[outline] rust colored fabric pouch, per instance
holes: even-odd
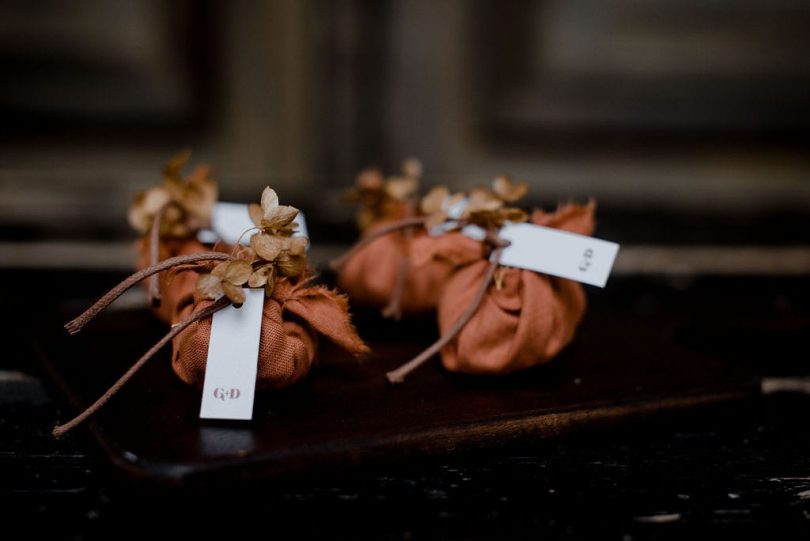
[[[332,263],[337,273],[337,285],[351,296],[353,304],[379,308],[384,316],[398,319],[402,315],[414,315],[435,310],[443,287],[453,270],[453,265],[442,259],[422,260],[417,268],[413,263],[411,251],[415,242],[428,244],[438,242],[438,237],[428,236],[416,199],[422,166],[416,159],[403,162],[402,175],[385,179],[380,171],[375,169],[365,170],[358,175],[356,186],[348,191],[349,199],[361,204],[356,218],[361,231],[361,239],[350,252]]]
[[[279,204],[276,192],[267,186],[262,194],[261,205],[253,204],[247,208],[257,231],[250,237],[250,245],[221,246],[220,251],[211,251],[188,234],[159,239],[159,216],[150,225],[150,235],[138,244],[140,269],[108,292],[64,328],[74,335],[129,288],[147,279],[148,295],[158,292],[161,300],[157,315],[172,325],[168,333],[139,358],[99,399],[72,420],[54,429],[54,436],[61,436],[97,411],[126,384],[129,379],[165,345],[172,342],[172,368],[179,378],[186,383],[199,388],[203,386],[214,314],[219,310],[240,307],[245,301],[245,287],[265,290],[259,340],[257,389],[283,389],[303,379],[310,371],[316,358],[319,337],[323,336],[355,357],[362,357],[369,351],[351,324],[346,297],[325,287],[313,284],[306,258],[307,237],[295,236],[297,208]]]
[[[586,299],[582,286],[576,282],[517,268],[501,266],[496,273],[496,278],[489,286],[477,310],[453,339],[441,349],[442,364],[448,371],[474,374],[504,374],[545,363],[558,354],[572,339],[586,308]],[[482,243],[465,241],[459,232],[443,235],[442,245],[421,245],[416,248],[417,262],[429,259],[445,259],[458,267],[446,283],[438,303],[438,323],[442,335],[448,334],[472,303],[487,273],[489,262],[483,255]],[[533,223],[589,236],[593,232],[595,203],[585,205],[567,204],[550,214],[537,209],[530,218]]]
[[[368,353],[368,348],[359,337],[350,321],[346,297],[321,286],[311,286],[302,281],[296,284],[284,279],[276,282],[272,296],[265,299],[259,347],[257,389],[280,389],[288,387],[304,378],[309,372],[316,358],[319,334],[355,356],[360,357]],[[212,319],[208,317],[194,322],[172,339],[172,366],[176,374],[187,384],[201,388],[204,381]],[[196,272],[182,271],[180,275],[188,273],[194,275],[194,280],[181,279],[172,282],[166,287],[172,298],[180,299],[173,309],[172,322],[177,323],[212,305],[213,301],[202,298],[195,293]]]
[[[340,288],[347,292],[355,304],[381,308],[385,308],[396,295],[398,281],[402,280],[398,297],[400,309],[403,314],[417,314],[436,310],[441,291],[454,269],[454,265],[449,260],[438,258],[422,261],[415,265],[411,252],[414,245],[422,246],[421,250],[425,250],[425,245],[437,244],[437,250],[443,243],[442,237],[431,237],[421,227],[412,232],[398,231],[378,236],[377,234],[395,221],[386,220],[371,226],[364,234],[364,238],[376,237],[353,253],[339,271],[337,282]]]

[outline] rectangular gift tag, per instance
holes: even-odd
[[[225,419],[250,420],[252,416],[257,373],[259,344],[265,294],[263,288],[257,289],[244,289],[246,302],[239,308],[229,306],[213,314],[204,382],[200,417],[208,419]]]
[[[241,243],[245,245],[249,244],[252,233],[243,234],[248,230],[255,227],[248,212],[248,205],[239,203],[219,202],[214,205],[211,217],[212,230],[203,230],[198,233],[198,241],[211,244],[221,240],[228,244],[234,244],[241,238]],[[308,236],[306,222],[303,213],[299,212],[295,220],[298,226],[294,236]]]
[[[507,223],[499,232],[500,237],[511,242],[511,245],[504,249],[500,263],[504,265],[522,268],[573,280],[600,287],[605,286],[619,248],[619,244],[595,238],[528,223]]]

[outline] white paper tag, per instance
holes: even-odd
[[[605,286],[619,248],[619,244],[569,232],[528,223],[507,223],[499,232],[500,237],[512,243],[504,250],[500,261],[503,265],[517,267],[564,278],[600,287]]]
[[[203,391],[200,418],[219,419],[250,420],[252,416],[258,366],[258,355],[265,295],[263,287],[258,289],[245,289],[245,303],[239,308],[229,306],[213,314]]]
[[[264,300],[264,289],[244,289],[246,298],[244,303],[239,309],[229,306],[213,314],[200,418],[250,420],[252,416]],[[236,203],[219,202],[214,205],[211,218],[212,230],[201,230],[198,235],[200,242],[212,244],[220,240],[233,245],[241,239],[241,244],[248,245],[255,231],[248,231],[255,228],[249,214],[248,205]],[[300,211],[294,221],[299,225],[293,236],[308,236],[305,217]]]
[[[248,205],[237,203],[219,202],[213,207],[211,218],[212,230],[201,230],[198,234],[198,240],[204,243],[213,244],[219,239],[228,244],[235,244],[241,238],[241,244],[248,245],[253,232],[244,233],[254,227],[248,211]],[[308,237],[305,217],[300,211],[294,221],[299,225],[294,235]]]

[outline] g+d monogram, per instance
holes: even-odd
[[[238,388],[225,389],[220,387],[214,389],[213,394],[215,399],[218,399],[223,401],[237,399],[240,397],[241,393]]]
[[[589,248],[584,251],[582,260],[580,262],[578,269],[583,272],[587,271],[591,265],[594,253],[593,249]]]

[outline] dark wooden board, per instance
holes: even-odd
[[[574,344],[552,363],[506,377],[475,377],[450,374],[441,369],[438,358],[414,373],[401,387],[389,387],[383,373],[399,365],[435,338],[431,318],[394,324],[362,312],[357,322],[376,354],[364,364],[356,364],[327,345],[322,346],[320,363],[304,383],[288,391],[259,394],[252,422],[203,421],[198,418],[200,393],[183,385],[170,370],[168,350],[155,357],[87,426],[114,463],[136,477],[163,482],[191,484],[227,479],[277,475],[294,472],[491,446],[527,438],[549,438],[577,429],[747,397],[759,391],[759,377],[744,366],[703,354],[679,343],[677,336],[691,316],[664,309],[653,314],[627,308],[615,298],[597,294]],[[74,338],[59,331],[39,342],[38,348],[54,380],[77,409],[90,403],[166,330],[146,311],[118,311],[105,314]]]

